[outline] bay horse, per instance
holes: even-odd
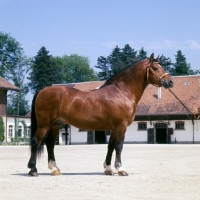
[[[91,91],[81,91],[74,88],[70,88],[66,86],[53,86],[47,87],[39,91],[34,97],[32,102],[31,125],[31,156],[27,167],[31,169],[28,175],[33,176],[38,176],[36,165],[37,154],[42,152],[42,143],[45,139],[48,155],[48,166],[52,174],[56,175],[60,174],[60,171],[56,164],[54,153],[54,148],[57,135],[58,135],[61,124],[69,124],[84,130],[111,130],[111,133],[108,145],[107,153],[104,164],[105,171],[103,172],[107,175],[114,175],[113,171],[111,167],[111,160],[114,149],[116,153],[115,163],[114,165],[118,172],[118,175],[125,176],[129,174],[122,168],[121,155],[127,126],[131,124],[134,119],[136,111],[136,107],[144,91],[148,84],[151,84],[157,87],[169,88],[174,86],[170,76],[159,63],[159,57],[155,59],[153,53],[150,58],[146,59],[126,68],[109,79],[98,89]]]

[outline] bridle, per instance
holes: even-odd
[[[168,74],[167,72],[162,75],[159,77],[154,71],[151,66],[151,65],[150,63],[147,67],[147,81],[148,83],[153,85],[157,87],[161,87],[158,85],[160,81],[164,76]],[[154,74],[156,76],[157,80],[157,84],[154,84],[150,83],[149,78],[149,71],[151,71],[153,75]]]

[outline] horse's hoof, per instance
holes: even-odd
[[[118,175],[121,176],[128,176],[128,173],[124,171],[118,171]]]
[[[27,174],[30,176],[32,176],[37,177],[38,175],[38,173],[33,171],[31,171]]]
[[[59,170],[54,170],[56,171],[52,171],[51,174],[54,175],[60,175],[61,174]]]
[[[111,170],[112,171],[104,171],[105,175],[108,175],[113,176],[114,174],[115,173]]]

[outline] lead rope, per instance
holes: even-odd
[[[186,107],[185,103],[184,105],[183,103],[176,95],[169,87],[168,89],[175,97],[183,106],[188,112],[194,114]]]
[[[199,113],[200,109],[200,108],[195,109],[194,112],[191,112],[187,107],[176,95],[169,87],[168,89],[174,96],[182,105],[189,113],[193,114],[195,119],[199,119],[200,117],[200,111]]]

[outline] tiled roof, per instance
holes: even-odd
[[[148,85],[143,94],[143,95],[138,104],[137,109],[136,115],[145,115],[168,114],[185,114],[189,112],[180,104],[180,103],[169,91],[168,89],[161,88],[161,97],[162,98],[158,99],[158,88],[152,85]],[[179,76],[175,77],[171,77],[174,82],[174,87],[170,89],[178,96],[178,97],[188,108],[191,112],[200,105],[200,76]],[[84,91],[92,90],[97,88],[103,85],[104,81],[96,81],[94,82],[90,82],[71,84],[67,84],[68,87],[72,87]]]
[[[85,82],[77,83],[63,84],[64,85],[66,86],[75,88],[83,91],[87,91],[97,89],[102,85],[103,85],[104,81],[93,81],[91,82]],[[63,85],[61,84],[57,84],[60,85]],[[54,84],[54,85],[58,85],[56,84]]]
[[[0,77],[0,89],[7,90],[19,91],[21,90],[17,87],[13,85],[4,79],[5,78]]]
[[[168,89],[161,88],[161,97],[162,98],[158,99],[158,88],[155,87],[151,85],[149,85],[145,90],[141,99],[138,104],[137,109],[137,114],[182,114],[189,113],[174,96],[175,95],[172,95]],[[174,83],[174,87],[170,89],[176,94],[176,95],[186,106],[192,113],[200,104],[200,76],[184,76],[180,77],[172,77],[172,79]]]

